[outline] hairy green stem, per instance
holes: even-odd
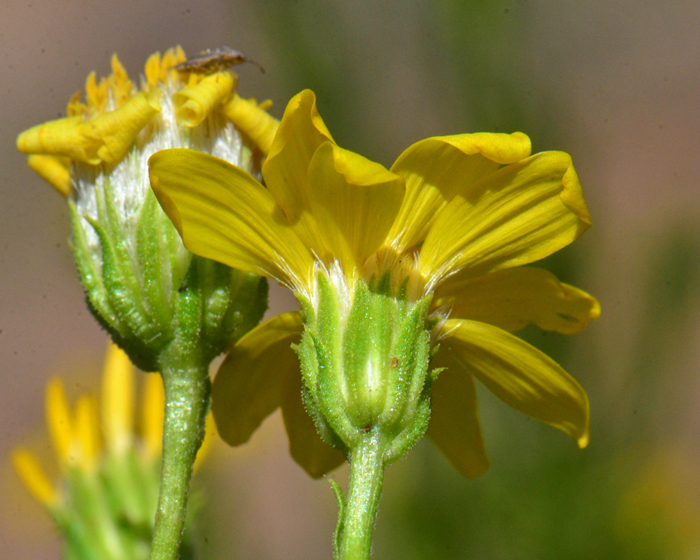
[[[205,421],[210,406],[211,388],[206,365],[201,363],[198,352],[176,352],[173,356],[163,359],[161,369],[165,391],[165,412],[163,438],[163,453],[160,491],[151,551],[151,560],[177,560],[185,523],[188,492],[196,454],[203,440]]]
[[[382,490],[384,474],[384,466],[383,457],[384,447],[381,435],[377,433],[368,433],[352,451],[350,459],[350,478],[344,512],[339,522],[341,524],[336,552],[337,560],[366,560],[370,557],[372,537],[377,510]]]

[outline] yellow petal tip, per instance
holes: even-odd
[[[58,495],[55,489],[45,474],[38,461],[34,455],[25,449],[19,448],[13,451],[11,455],[12,462],[19,477],[32,496],[38,501],[48,507],[52,507],[58,500]]]
[[[160,185],[159,179],[153,168],[161,158],[168,157],[161,151],[150,157],[148,162],[149,166],[149,175],[151,186],[157,199],[161,206],[175,226],[181,236],[183,236],[182,219],[176,206],[172,200],[165,192]]]
[[[590,214],[583,196],[582,189],[575,168],[571,162],[562,178],[563,189],[560,195],[561,202],[570,209],[578,217],[585,229],[592,225],[592,220]]]
[[[63,158],[52,156],[33,154],[28,157],[27,162],[30,168],[46,181],[58,192],[66,198],[70,195],[72,188],[72,184],[70,172],[67,161]]]
[[[586,429],[586,433],[578,438],[577,441],[578,446],[581,450],[587,447],[589,443],[590,439],[590,431]]]

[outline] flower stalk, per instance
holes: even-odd
[[[170,560],[178,558],[178,552],[182,533],[185,527],[189,482],[191,478],[195,459],[204,437],[204,426],[210,403],[211,388],[207,372],[207,364],[189,363],[192,359],[185,354],[180,354],[179,359],[165,360],[170,362],[170,367],[163,369],[163,376],[166,400],[163,440],[163,450],[160,491],[152,544],[151,560]]]
[[[367,560],[370,556],[373,531],[384,478],[384,464],[383,455],[385,446],[381,435],[374,429],[355,447],[349,460],[350,466],[350,476],[347,497],[343,501],[336,531],[335,560]]]
[[[203,296],[200,281],[207,282],[206,275],[198,274],[196,265],[178,293],[178,304],[176,314],[176,331],[174,339],[165,351],[160,353],[159,362],[165,393],[165,409],[163,435],[163,449],[160,490],[150,560],[173,560],[177,558],[182,533],[185,525],[189,485],[196,456],[204,437],[205,422],[210,407],[211,395],[211,385],[208,374],[208,365],[213,357],[200,340],[200,329],[202,324]],[[195,263],[208,268],[203,260],[195,258]]]

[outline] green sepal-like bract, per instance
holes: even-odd
[[[145,371],[158,371],[160,358],[185,324],[190,325],[199,344],[198,350],[208,362],[225,349],[232,339],[239,338],[259,322],[267,306],[267,282],[255,275],[238,271],[219,263],[191,255],[183,247],[178,234],[150,191],[137,215],[131,219],[121,216],[115,209],[110,194],[109,181],[105,180],[104,192],[100,191],[97,198],[98,215],[96,219],[80,215],[75,204],[70,202],[73,236],[73,250],[90,309],[99,322],[139,368]],[[85,227],[93,227],[98,243],[89,241]],[[194,306],[185,303],[195,297]]]
[[[300,297],[304,316],[305,330],[297,350],[305,383],[304,392],[305,405],[325,441],[349,454],[370,432],[379,434],[385,448],[383,459],[385,465],[400,459],[426,431],[430,413],[430,387],[433,377],[429,374],[430,338],[426,326],[426,315],[430,302],[429,296],[414,303],[390,293],[391,282],[388,276],[371,286],[359,279],[354,282],[351,301],[344,301],[348,291],[338,290],[325,272],[318,272],[316,280],[316,297],[313,303]]]

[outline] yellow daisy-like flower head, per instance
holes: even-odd
[[[241,324],[244,332],[259,320],[266,304],[263,284],[258,277],[233,271],[216,263],[203,264],[188,252],[156,202],[149,185],[147,160],[153,153],[166,148],[187,148],[213,155],[259,176],[261,157],[268,151],[278,123],[253,100],[243,100],[236,92],[237,77],[229,70],[203,75],[175,69],[187,59],[180,47],[150,56],[138,86],[131,79],[115,54],[112,58],[112,74],[98,82],[93,71],[86,80],[84,97],[80,91],[68,102],[67,117],[41,124],[21,133],[16,141],[20,151],[29,154],[28,164],[69,200],[72,218],[73,249],[92,312],[113,337],[145,371],[158,370],[157,356],[176,336],[172,327],[178,323],[178,292],[189,298],[201,287],[204,272],[208,275],[203,315],[219,322],[201,325],[214,354],[223,350]]]
[[[214,157],[187,150],[165,150],[150,158],[151,183],[160,202],[192,252],[256,274],[273,277],[296,291],[303,313],[277,316],[247,334],[232,350],[216,378],[213,409],[223,438],[234,444],[246,441],[261,419],[281,405],[295,458],[316,477],[339,463],[343,456],[316,441],[312,422],[305,418],[298,396],[301,384],[305,406],[324,440],[348,454],[368,434],[381,434],[385,464],[397,459],[426,431],[461,472],[474,477],[488,467],[477,416],[474,376],[515,409],[564,430],[585,447],[589,435],[588,400],[582,388],[552,360],[510,333],[532,323],[564,333],[576,333],[600,313],[597,300],[540,269],[521,267],[550,255],[573,241],[592,224],[570,156],[557,151],[531,155],[530,140],[523,134],[470,134],[430,138],[410,146],[389,169],[336,145],[317,111],[314,94],[305,90],[290,101],[262,169],[265,187],[245,171]],[[300,362],[304,383],[297,378]]]
[[[163,386],[159,374],[146,376],[140,395],[140,419],[137,415],[134,369],[126,354],[114,345],[110,345],[105,359],[100,400],[89,394],[81,395],[72,411],[67,399],[63,382],[58,376],[51,379],[46,390],[46,423],[59,470],[58,482],[53,482],[45,473],[38,459],[31,451],[20,447],[13,451],[12,458],[16,471],[27,489],[47,510],[57,525],[68,557],[77,559],[104,558],[129,560],[148,559],[150,551],[150,531],[154,522],[159,488],[164,402]],[[198,465],[204,458],[212,443],[213,422],[208,422],[208,434],[198,458]]]

